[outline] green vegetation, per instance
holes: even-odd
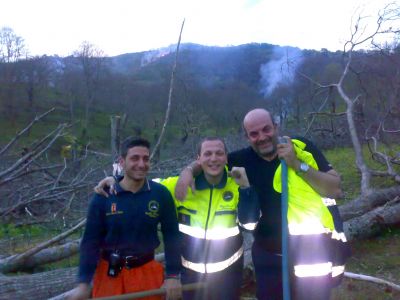
[[[345,194],[344,199],[339,199],[339,204],[355,198],[360,194],[360,173],[357,168],[355,158],[355,154],[353,148],[347,147],[345,148],[337,148],[325,151],[324,152],[328,160],[340,174],[342,178],[342,188]],[[392,179],[387,177],[373,177],[371,181],[372,188],[381,188],[390,187],[394,183]],[[373,160],[367,146],[363,146],[363,154],[367,165],[372,168],[378,170],[384,170],[384,166]],[[400,145],[393,145],[391,151],[400,151]],[[400,170],[399,166],[397,170]]]

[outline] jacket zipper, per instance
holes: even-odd
[[[212,185],[210,189],[210,194],[209,201],[208,210],[205,227],[205,237],[204,235],[205,243],[205,250],[204,248],[206,256],[205,257],[205,272],[207,275],[207,265],[209,253],[209,242],[206,238],[208,228],[208,224],[210,216],[211,207],[212,201],[212,195],[214,187],[214,185]]]

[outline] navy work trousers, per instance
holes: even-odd
[[[256,295],[258,300],[283,300],[282,281],[282,259],[281,255],[271,253],[263,249],[263,247],[254,241],[252,249],[252,257],[255,269],[256,279]],[[330,275],[321,277],[317,277],[297,278],[292,273],[290,278],[291,296],[291,300],[329,300],[331,292]]]

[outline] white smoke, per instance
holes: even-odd
[[[266,97],[271,94],[278,85],[288,85],[292,83],[294,78],[295,70],[302,60],[301,51],[300,49],[291,47],[275,47],[271,58],[269,62],[261,65],[260,70],[261,80],[260,78],[261,88],[261,93]]]

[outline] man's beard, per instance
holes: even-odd
[[[258,154],[262,157],[269,158],[274,157],[277,152],[276,146],[274,145],[273,145],[271,150],[270,151],[266,151],[264,152],[258,151]]]
[[[263,151],[261,151],[257,148],[258,149],[254,149],[258,155],[264,158],[268,158],[268,159],[272,158],[276,155],[277,151],[277,137],[275,136],[271,138],[272,145],[272,149]]]

